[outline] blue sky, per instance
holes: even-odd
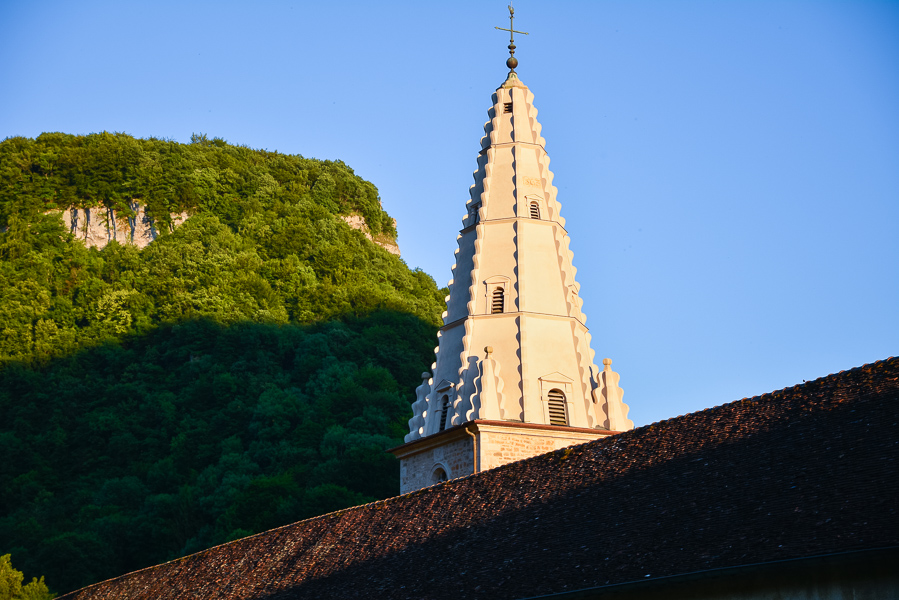
[[[515,27],[531,33],[518,42],[519,73],[534,95],[570,235],[597,358],[611,357],[638,425],[792,385],[899,352],[899,1],[643,1],[579,2],[519,0]],[[504,80],[507,36],[493,28],[508,25],[505,1],[411,2],[83,2],[5,0],[0,7],[0,136],[116,131],[188,141],[194,131],[225,138],[228,142],[323,159],[341,159],[379,188],[385,209],[397,219],[403,258],[446,284],[491,93]]]

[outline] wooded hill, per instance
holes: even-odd
[[[61,592],[306,517],[397,494],[398,462],[383,450],[401,443],[421,370],[433,360],[433,341],[445,295],[427,274],[413,269],[342,222],[337,215],[362,214],[372,234],[395,239],[392,220],[381,208],[376,188],[343,164],[255,150],[196,135],[191,144],[105,133],[85,136],[52,133],[33,139],[9,138],[0,143],[0,485],[0,554],[8,554],[28,578],[45,574],[48,587]],[[143,249],[112,242],[101,250],[84,247],[61,222],[59,209],[107,207],[127,216],[136,200],[161,224],[173,213],[188,212],[190,219]]]

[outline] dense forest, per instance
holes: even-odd
[[[34,139],[9,138],[0,143],[0,449],[0,548],[27,577],[44,575],[50,588],[62,592],[286,523],[398,493],[398,463],[385,449],[401,443],[420,372],[433,360],[432,347],[444,294],[429,276],[408,266],[339,220],[338,215],[362,214],[372,234],[394,239],[393,221],[381,208],[376,188],[343,164],[238,147],[197,134],[190,144],[105,133],[82,136],[52,133]],[[60,209],[107,207],[127,216],[137,200],[158,223],[181,211],[191,215],[179,228],[166,228],[146,249],[112,242],[101,249],[86,247],[62,224]]]

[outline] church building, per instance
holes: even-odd
[[[514,43],[510,43],[509,75],[494,93],[457,250],[435,361],[417,389],[405,444],[391,450],[401,461],[401,495],[294,523],[96,584],[63,596],[67,600],[318,599],[571,599],[620,600],[816,598],[856,600],[899,597],[899,359],[891,358],[760,396],[744,399],[634,429],[609,359],[596,366],[567,234],[531,92],[515,74]]]
[[[603,360],[603,370],[596,367],[567,233],[531,91],[520,81],[515,70],[514,43],[510,43],[509,74],[493,95],[461,232],[434,363],[417,391],[405,444],[391,451],[401,460],[401,493],[634,428],[609,358]]]

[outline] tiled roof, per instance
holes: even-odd
[[[269,598],[518,598],[719,568],[899,544],[899,359],[891,358],[783,390],[693,413],[571,448],[560,450],[409,494],[303,521],[89,587],[65,597],[70,599]]]

